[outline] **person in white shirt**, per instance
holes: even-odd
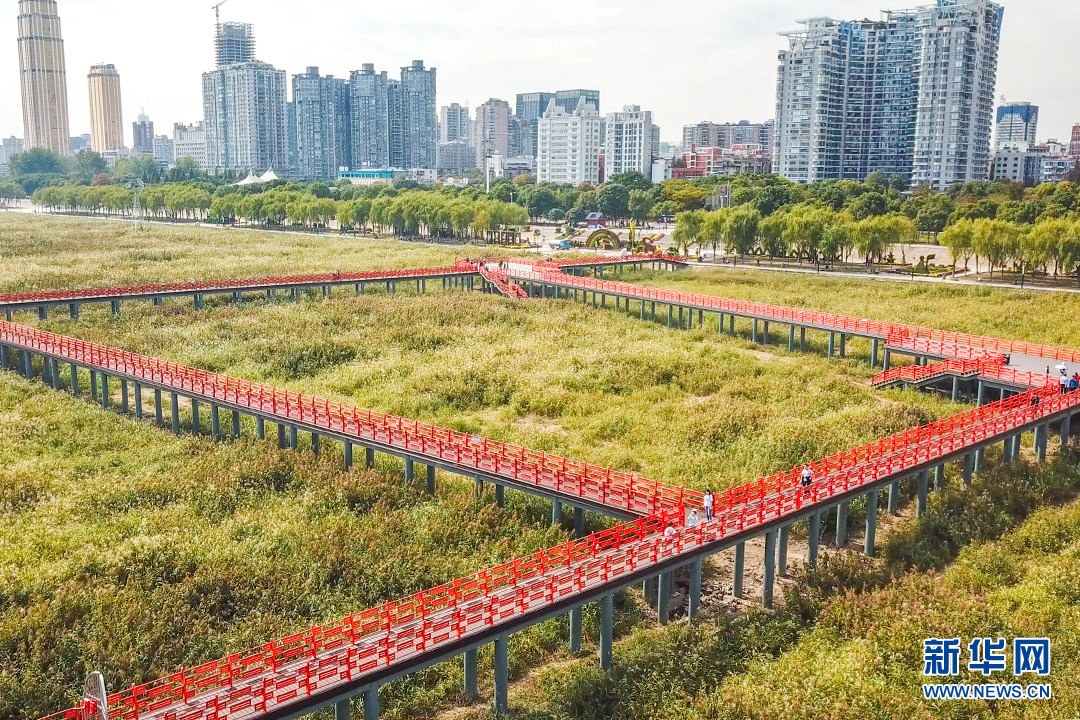
[[[691,528],[695,527],[699,524],[700,520],[700,515],[696,509],[690,512],[690,514],[686,523],[687,527]]]
[[[813,480],[814,474],[813,469],[807,464],[802,471],[801,475],[802,481],[802,487],[805,488],[809,487]]]
[[[703,497],[703,508],[705,512],[706,521],[711,521],[713,518],[713,512],[715,500],[711,489],[706,491]]]
[[[664,538],[669,541],[674,539],[676,537],[677,533],[673,523],[669,522],[664,532]]]

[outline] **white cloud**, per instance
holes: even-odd
[[[279,0],[231,0],[222,7],[222,19],[254,22],[259,58],[293,74],[311,65],[341,77],[368,61],[393,74],[416,58],[438,68],[439,104],[468,101],[474,108],[490,96],[513,101],[515,93],[583,87],[599,90],[605,111],[633,103],[652,110],[666,140],[679,138],[681,125],[706,119],[718,121],[763,120],[773,116],[776,53],[785,42],[777,33],[794,27],[796,18],[826,14],[837,18],[876,17],[881,6],[908,6],[919,2],[868,0],[668,0],[414,0],[409,3],[359,3],[349,0],[286,2]],[[59,0],[66,50],[72,134],[89,132],[86,72],[94,62],[113,62],[120,72],[128,141],[131,122],[144,106],[160,133],[171,133],[172,123],[202,118],[200,73],[212,67],[213,2],[179,4],[136,0]],[[997,91],[1012,100],[1028,100],[1041,106],[1040,135],[1066,139],[1073,122],[1080,122],[1080,83],[1067,57],[1080,21],[1080,6],[1048,0],[1015,0],[1007,2]],[[22,135],[14,2],[5,32],[9,44],[0,75],[0,136]]]

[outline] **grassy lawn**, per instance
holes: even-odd
[[[375,471],[342,472],[332,450],[321,461],[254,441],[212,443],[208,438],[177,438],[9,375],[0,376],[0,705],[0,717],[31,718],[66,707],[85,672],[101,668],[113,688],[149,679],[454,577],[567,538],[566,530],[548,528],[546,505],[514,492],[505,511],[474,499],[470,483],[442,475],[435,500],[400,482],[401,464],[381,458]],[[802,357],[717,334],[715,327],[680,333],[608,310],[549,300],[513,301],[477,293],[307,296],[297,301],[257,299],[236,307],[214,299],[198,312],[187,302],[127,303],[120,318],[89,306],[78,323],[57,316],[43,327],[93,341],[428,421],[688,486],[718,489],[827,455],[958,410],[926,394],[871,392],[864,357],[828,363],[818,351]],[[135,237],[129,224],[0,215],[0,291],[344,269],[355,270],[443,264],[469,252],[398,242],[155,226]],[[1023,295],[983,289],[952,290],[739,271],[636,275],[646,283],[1080,347],[1080,325],[1071,296]],[[460,667],[447,663],[387,689],[388,717],[426,717],[460,701]],[[549,623],[514,638],[511,663],[515,675],[556,656],[565,627]],[[636,614],[622,597],[620,627],[627,634]],[[652,632],[629,636],[643,647],[651,645]],[[19,314],[17,320],[39,326],[36,315]],[[780,633],[780,646],[794,641],[792,632]]]

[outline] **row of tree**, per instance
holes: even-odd
[[[177,183],[151,186],[138,191],[119,185],[59,185],[40,188],[32,196],[33,203],[50,211],[95,214],[104,212],[108,216],[130,216],[134,210],[137,191],[139,203],[146,218],[178,220],[182,219],[199,220],[205,219],[213,204],[213,197],[206,190],[186,184]]]
[[[1080,271],[1080,221],[1066,218],[1049,218],[1032,226],[998,219],[981,218],[976,220],[962,220],[951,225],[941,234],[940,243],[951,250],[955,265],[962,262],[966,269],[974,256],[977,268],[982,257],[988,261],[992,275],[995,269],[1013,268],[1021,273],[1070,274]]]
[[[816,264],[850,260],[852,254],[857,252],[867,264],[881,262],[893,247],[898,247],[903,255],[916,236],[916,227],[911,219],[899,212],[856,219],[848,212],[838,212],[819,203],[802,203],[764,216],[750,204],[708,212],[690,211],[677,214],[673,238],[684,254],[688,254],[691,246],[711,247],[715,256],[718,246],[740,258],[753,253],[766,255],[772,258],[792,258]]]

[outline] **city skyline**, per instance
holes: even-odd
[[[222,20],[257,24],[260,40],[260,59],[295,75],[317,64],[328,74],[344,77],[367,61],[388,69],[402,66],[408,58],[423,57],[429,66],[440,68],[438,104],[467,103],[474,108],[490,96],[512,100],[518,93],[557,87],[592,87],[605,96],[607,109],[633,103],[652,110],[666,142],[678,142],[683,125],[701,122],[761,122],[773,116],[776,54],[786,43],[777,34],[808,15],[877,18],[880,4],[861,0],[817,0],[812,7],[792,0],[769,0],[746,7],[722,8],[688,0],[669,7],[673,25],[636,53],[611,53],[597,38],[610,29],[616,12],[628,30],[657,33],[657,24],[643,13],[640,21],[632,9],[645,3],[629,0],[616,9],[575,5],[564,8],[580,20],[570,33],[555,23],[537,23],[531,13],[484,13],[490,2],[471,3],[465,17],[454,3],[424,5],[430,12],[409,14],[424,21],[405,20],[395,8],[360,8],[334,0],[321,6],[343,39],[355,30],[367,40],[361,53],[349,42],[315,41],[326,28],[315,15],[299,17],[273,11],[278,3],[237,0],[222,8]],[[125,79],[125,127],[136,119],[140,107],[162,127],[202,120],[200,74],[213,68],[213,12],[209,9],[168,15],[170,34],[125,32],[126,19],[163,12],[124,0],[110,2],[106,14],[102,0],[60,0],[68,69],[81,74],[106,54],[106,38],[122,37],[122,42],[109,42],[107,55]],[[1024,4],[1006,2],[1006,21],[1002,41],[997,93],[1040,105],[1040,140],[1053,136],[1067,141],[1072,124],[1080,120],[1080,81],[1053,71],[1051,47],[1067,47],[1068,29],[1080,21],[1080,8],[1054,6],[1047,0],[1025,0]],[[707,44],[665,43],[679,33],[674,18],[691,11],[703,24],[712,20],[715,31]],[[89,101],[80,87],[69,84],[70,130],[73,137],[89,131]],[[18,58],[13,46],[17,30],[14,8],[9,19],[9,72],[0,73],[0,90],[18,97]],[[0,108],[0,136],[23,135],[21,109],[13,103]],[[478,54],[468,40],[483,35],[488,53]]]

